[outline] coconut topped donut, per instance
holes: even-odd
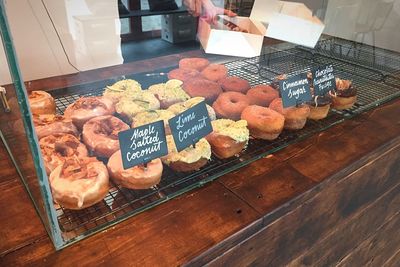
[[[43,114],[55,114],[56,110],[56,107],[55,102],[52,96],[48,93],[44,91],[33,91],[29,94],[28,98],[32,113],[33,114],[38,114],[36,115]]]
[[[113,101],[113,103],[117,103],[122,97],[128,94],[132,94],[136,92],[141,92],[142,90],[141,86],[137,81],[130,79],[126,79],[119,81],[110,86],[107,86],[104,91],[103,96]]]
[[[224,135],[229,137],[238,142],[242,142],[250,140],[249,139],[249,131],[247,127],[247,121],[243,120],[235,121],[227,119],[217,119],[219,120],[212,121],[213,132],[217,134]]]
[[[177,103],[169,107],[168,110],[169,111],[176,115],[177,115],[196,105],[205,100],[203,97],[195,97],[183,102]],[[210,106],[207,104],[206,103],[207,110],[211,121],[216,119],[216,115],[214,109]]]
[[[155,97],[153,93],[147,91],[143,91],[134,95],[126,96],[122,97],[120,101],[116,104],[115,109],[116,107],[116,112],[131,122],[132,119],[137,113],[149,110],[155,110],[160,109],[160,104],[159,100]]]
[[[35,127],[35,129],[39,139],[49,135],[61,133],[66,133],[71,134],[75,136],[79,136],[79,132],[73,123],[71,119],[67,119],[60,115],[48,114],[44,114],[40,115],[33,115],[33,119]]]
[[[141,112],[136,115],[135,116],[132,121],[132,128],[137,127],[151,123],[162,120],[164,122],[165,130],[166,134],[171,134],[171,131],[169,127],[169,119],[173,118],[175,115],[174,113],[168,110],[149,110],[151,111],[147,111]]]
[[[182,86],[183,82],[179,80],[173,79],[174,80],[170,80],[166,83],[162,83],[153,85],[148,88],[148,92],[149,91],[155,95],[156,97],[160,102],[160,106],[163,110],[174,104],[188,100],[190,97],[182,88]]]

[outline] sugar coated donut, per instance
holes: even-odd
[[[222,92],[222,90],[219,84],[215,82],[203,79],[194,79],[188,81],[183,84],[183,89],[192,97],[196,97],[200,96],[205,98],[205,100],[208,104],[212,104]]]
[[[217,64],[211,64],[205,68],[201,73],[204,78],[211,81],[215,81],[215,82],[227,77],[228,73],[228,69],[223,65]]]
[[[279,94],[277,90],[272,87],[268,85],[258,85],[248,90],[247,95],[249,99],[251,105],[256,105],[266,107],[268,107],[272,101],[276,98],[279,98]]]
[[[290,130],[295,130],[302,129],[305,125],[305,124],[310,112],[310,109],[308,105],[303,104],[299,106],[295,107],[283,108],[282,99],[280,98],[276,98],[278,99],[273,100],[271,104],[270,103],[270,108],[278,112],[284,116],[285,118],[285,123],[284,128]]]
[[[249,105],[249,100],[246,95],[242,94],[238,92],[225,92],[220,95],[214,103],[213,106],[218,118],[225,118],[233,120],[239,120],[241,116],[242,111]]]
[[[245,94],[250,89],[250,85],[248,81],[235,76],[230,76],[219,80],[219,82],[223,91],[230,91],[239,92]]]
[[[163,170],[163,166],[160,159],[155,159],[149,162],[145,165],[140,165],[129,168],[124,170],[122,160],[120,149],[111,156],[108,162],[107,167],[109,171],[111,178],[118,184],[124,187],[132,189],[147,189],[153,186],[158,184],[160,182]]]
[[[75,136],[79,136],[79,133],[75,125],[73,124],[71,119],[68,119],[60,115],[48,114],[43,114],[41,115],[33,115],[33,119],[35,127],[35,129],[39,139],[50,135],[62,133],[66,133],[71,134]]]
[[[207,59],[203,58],[184,58],[179,61],[179,68],[182,69],[191,69],[199,71],[201,71],[209,65],[210,63]]]
[[[191,79],[198,78],[200,74],[200,72],[194,69],[183,69],[179,68],[177,69],[171,70],[168,74],[168,79],[175,79],[180,80],[184,82]]]
[[[33,91],[29,94],[28,99],[29,97],[29,103],[31,108],[32,114],[38,114],[36,115],[43,114],[55,114],[56,110],[56,107],[55,102],[52,96],[48,93],[44,91]]]
[[[273,140],[277,138],[282,131],[284,126],[284,116],[277,112],[269,108],[253,105],[246,108],[243,112],[241,118],[248,122],[248,126],[250,133],[253,137],[268,140]]]

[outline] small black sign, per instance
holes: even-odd
[[[174,117],[169,120],[169,125],[178,151],[181,151],[197,142],[202,138],[212,132],[212,127],[211,123],[205,102],[203,101],[189,109],[178,115]]]
[[[314,95],[318,95],[322,96],[332,90],[336,90],[336,84],[333,67],[332,64],[330,64],[314,69],[312,74],[313,76],[314,91]]]
[[[153,123],[130,129],[125,131],[119,132],[118,136],[119,140],[122,159],[124,169],[128,169],[137,165],[146,163],[152,160],[168,154],[168,150],[166,141],[164,123],[163,121],[158,121]]]
[[[297,105],[308,101],[312,99],[310,88],[306,73],[301,73],[303,74],[296,75],[284,80],[279,81],[281,95],[282,97],[283,107],[285,108]]]

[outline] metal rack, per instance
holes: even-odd
[[[393,62],[399,58],[399,63],[396,68],[382,66],[374,64],[364,65],[362,61],[350,64],[348,60],[334,54],[323,55],[323,47],[327,47],[325,43],[320,43],[315,51],[298,47],[283,51],[279,51],[258,57],[226,63],[230,75],[236,75],[248,80],[252,86],[269,83],[279,74],[285,73],[289,75],[310,70],[316,66],[330,63],[334,65],[338,77],[352,80],[358,90],[358,100],[354,108],[344,111],[331,110],[327,118],[321,121],[308,121],[304,129],[297,131],[285,131],[274,141],[250,139],[248,146],[240,155],[229,159],[221,160],[213,156],[209,163],[199,171],[188,173],[177,173],[165,166],[160,184],[153,188],[146,190],[129,190],[113,184],[108,194],[102,202],[80,211],[66,210],[59,206],[56,207],[59,222],[65,241],[71,242],[89,234],[99,230],[106,225],[110,225],[143,211],[215,179],[267,155],[275,152],[289,145],[341,122],[347,118],[354,116],[394,98],[400,96],[400,90],[395,83],[388,83],[388,77],[400,70],[400,56],[392,57]],[[58,112],[62,113],[67,106],[82,96],[95,95],[101,95],[105,86],[110,84],[121,78],[130,78],[135,79],[144,84],[163,82],[167,79],[164,74],[170,69],[159,70],[160,75],[137,74],[110,80],[100,81],[75,87],[58,89],[52,92],[55,97]]]

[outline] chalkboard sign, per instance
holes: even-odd
[[[158,121],[153,123],[134,128],[124,131],[119,132],[118,136],[120,145],[120,148],[122,156],[123,168],[126,169],[133,167],[137,165],[146,163],[152,160],[168,154],[168,150],[166,141],[164,123],[163,121]]]
[[[336,84],[333,67],[330,63],[330,65],[327,65],[314,69],[312,74],[313,76],[314,91],[314,95],[318,95],[322,96],[327,94],[328,92],[332,90],[336,90]]]
[[[189,109],[178,115],[170,119],[169,123],[176,147],[179,152],[190,146],[194,144],[207,135],[212,132],[212,127],[205,102],[203,101]]]
[[[281,95],[284,108],[295,106],[302,103],[306,102],[312,99],[310,88],[306,73],[301,73],[303,74],[296,75],[284,80],[279,81]]]

